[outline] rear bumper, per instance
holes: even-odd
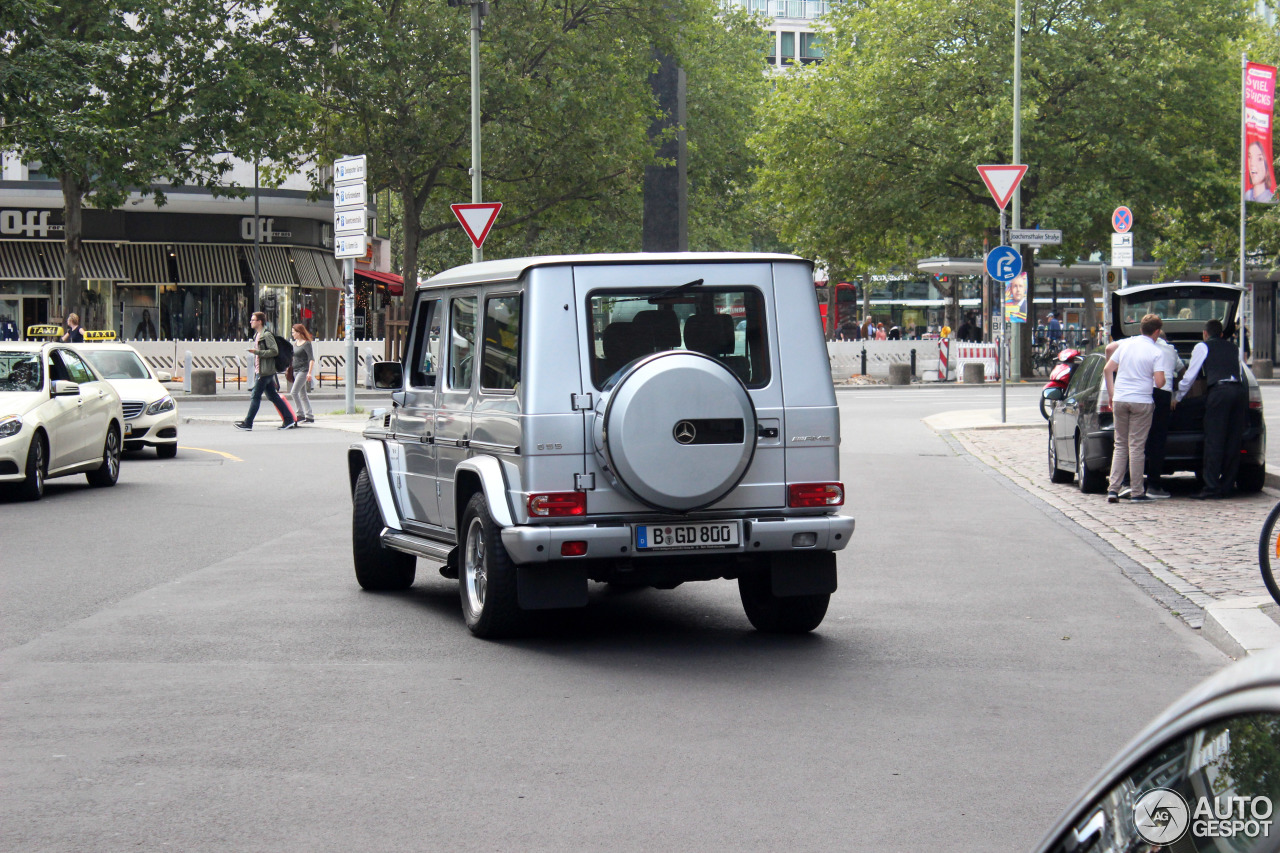
[[[842,550],[848,543],[855,529],[855,519],[837,514],[797,517],[744,520],[743,541],[740,547],[714,551],[698,550],[665,550],[651,553],[637,552],[635,548],[633,526],[625,523],[542,526],[520,525],[503,528],[501,532],[503,543],[514,563],[522,565],[560,561],[629,558],[647,559],[668,557],[713,556],[786,552],[793,553]],[[561,557],[561,545],[570,541],[587,543],[587,552],[580,557]],[[793,545],[795,534],[815,533],[816,543],[802,548]]]
[[[1167,438],[1163,473],[1198,470],[1202,466],[1204,446],[1204,436],[1201,431],[1191,432],[1170,432]],[[1114,429],[1106,429],[1091,433],[1087,437],[1085,456],[1086,466],[1090,471],[1110,472],[1114,448]],[[1260,426],[1251,424],[1246,430],[1241,444],[1243,464],[1256,465],[1265,465],[1266,445],[1265,430]]]

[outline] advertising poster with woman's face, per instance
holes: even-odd
[[[1276,182],[1272,152],[1272,130],[1277,68],[1249,62],[1246,70],[1245,83],[1245,117],[1244,198],[1248,201],[1263,203],[1275,203]]]
[[[1005,284],[1004,307],[1005,322],[1024,323],[1027,319],[1027,273],[1021,273]]]

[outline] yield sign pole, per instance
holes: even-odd
[[[1003,165],[977,165],[980,176],[993,198],[1000,211],[1000,246],[1006,245],[1005,210],[1028,167],[1026,165],[1007,164]],[[1001,423],[1006,422],[1006,379],[1010,366],[1010,360],[1007,353],[1008,341],[1008,324],[1005,319],[1003,289],[1001,287],[1001,298],[996,302],[1000,307],[999,333],[997,337],[998,345],[998,362],[1001,381]]]

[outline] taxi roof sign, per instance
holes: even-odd
[[[27,338],[50,337],[60,337],[64,332],[61,326],[47,325],[32,325],[27,327],[26,334]]]
[[[117,336],[115,330],[99,330],[89,331],[83,331],[84,340],[87,342],[92,342],[115,341]]]

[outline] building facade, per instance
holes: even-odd
[[[770,38],[766,49],[769,64],[777,68],[783,68],[793,63],[808,64],[819,62],[823,59],[823,49],[814,25],[830,10],[832,0],[722,0],[722,8],[743,8],[766,17],[769,21],[767,28]]]

